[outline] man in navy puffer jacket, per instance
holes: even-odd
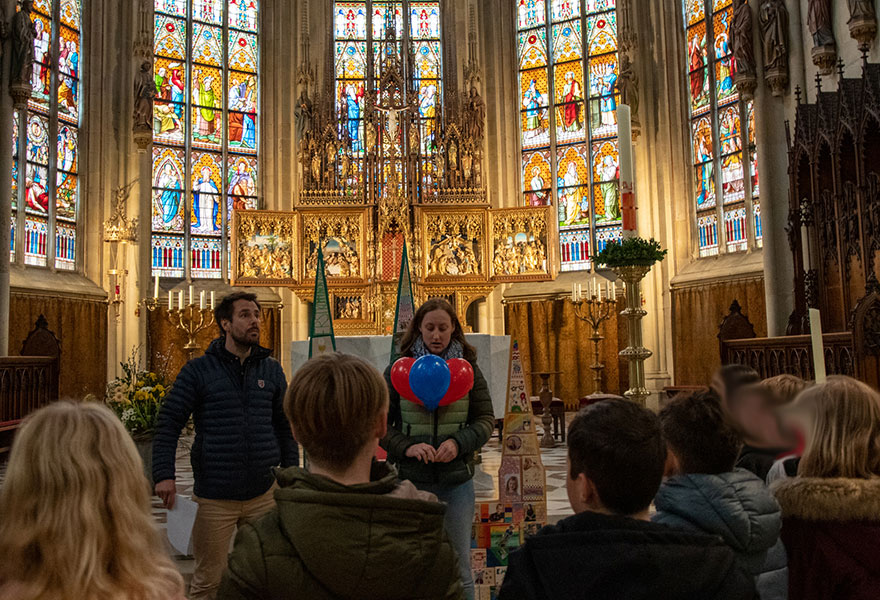
[[[270,350],[259,346],[260,326],[260,307],[254,294],[238,292],[225,297],[215,309],[215,319],[223,335],[211,343],[204,356],[193,359],[182,368],[160,413],[153,448],[153,477],[156,493],[169,509],[173,507],[175,495],[175,453],[181,430],[192,414],[196,434],[191,454],[194,482],[194,499],[199,504],[193,531],[193,548],[195,567],[189,595],[191,599],[214,598],[226,565],[229,546],[237,526],[255,519],[274,507],[272,468],[298,465],[298,451],[282,406],[286,381],[281,365],[270,356]]]
[[[712,392],[700,392],[676,398],[660,412],[660,418],[668,448],[667,474],[671,475],[661,486],[653,501],[657,512],[651,520],[680,529],[717,535],[737,554],[742,565],[755,577],[756,587],[762,600],[786,600],[788,586],[787,557],[780,538],[781,524],[781,510],[764,482],[749,471],[733,468],[742,444],[738,433],[725,418],[718,397]]]

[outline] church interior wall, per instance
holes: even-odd
[[[787,219],[788,183],[784,122],[793,124],[796,105],[794,86],[801,86],[804,100],[814,100],[816,68],[810,57],[811,40],[806,21],[808,0],[789,0],[790,84],[781,98],[771,97],[762,81],[756,94],[759,158],[766,215],[764,250],[699,260],[695,248],[693,192],[690,170],[684,34],[679,0],[629,0],[638,40],[636,67],[640,82],[641,134],[635,149],[640,231],[659,240],[670,254],[646,279],[643,292],[650,315],[644,320],[646,345],[655,351],[645,366],[654,388],[695,375],[678,365],[677,357],[693,356],[701,341],[682,335],[682,330],[698,322],[701,329],[713,330],[734,298],[723,296],[743,289],[749,303],[738,297],[756,328],[763,319],[767,334],[784,334],[784,321],[790,311],[791,265],[783,228]],[[132,82],[135,70],[134,50],[138,5],[92,0],[85,11],[82,152],[81,272],[74,274],[58,273],[53,291],[41,292],[40,297],[59,296],[92,304],[112,299],[113,283],[109,274],[114,258],[102,238],[103,222],[110,215],[114,191],[138,178],[140,157],[131,135]],[[313,94],[330,73],[331,2],[321,0],[264,0],[262,23],[261,131],[261,204],[266,209],[291,210],[298,192],[297,140],[294,135],[294,103],[307,81]],[[494,208],[518,206],[522,200],[515,34],[515,3],[505,0],[447,0],[443,4],[448,76],[461,86],[473,40],[481,73],[479,87],[487,105],[485,177],[489,204]],[[148,215],[141,220],[141,241],[119,250],[122,301],[117,321],[113,304],[105,304],[108,325],[97,334],[107,350],[106,375],[112,377],[133,346],[148,343],[147,315],[137,301],[150,294]],[[308,306],[285,288],[277,288],[269,303],[282,304],[279,329],[282,361],[286,361],[289,342],[308,336]],[[863,56],[849,34],[847,2],[833,2],[835,38],[846,76],[857,77]],[[496,334],[504,333],[503,293],[511,284],[503,284],[476,306],[478,330]],[[126,204],[129,218],[149,213],[149,184],[135,185]],[[13,266],[13,292],[23,294],[41,278],[34,270]],[[90,281],[93,295],[83,301],[76,290]],[[867,59],[880,63],[880,47],[875,40]],[[697,302],[697,276],[704,279],[704,297]],[[830,90],[837,72],[822,78]],[[760,31],[755,32],[756,55],[760,56]],[[679,314],[701,315],[676,323]],[[750,0],[755,16],[761,0]],[[762,306],[757,289],[766,295]]]

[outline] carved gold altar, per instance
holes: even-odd
[[[387,26],[381,52],[369,53],[367,89],[351,90],[352,82],[329,80],[313,100],[303,88],[296,107],[300,191],[290,212],[236,211],[234,219],[233,280],[236,285],[289,286],[303,301],[312,302],[318,246],[322,246],[335,333],[341,335],[390,333],[393,325],[397,285],[404,244],[408,249],[416,298],[420,302],[436,296],[450,300],[465,325],[469,305],[489,295],[499,282],[550,280],[556,269],[554,220],[549,207],[490,210],[483,181],[485,104],[477,89],[476,75],[467,79],[465,92],[443,83],[431,115],[419,111],[420,84],[413,75],[415,56],[408,40],[397,40],[395,26]],[[343,98],[364,103],[357,122],[351,122]],[[405,47],[400,56],[395,49],[401,44]]]

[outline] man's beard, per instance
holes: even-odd
[[[232,338],[233,342],[240,346],[245,347],[251,347],[259,345],[259,330],[255,340],[252,341],[250,338],[250,333],[246,332],[245,336],[239,336],[234,333],[230,333]]]

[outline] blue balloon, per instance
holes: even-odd
[[[430,354],[421,357],[413,363],[409,376],[410,388],[428,411],[433,412],[437,407],[449,388],[451,380],[450,370],[446,362],[438,356]]]

